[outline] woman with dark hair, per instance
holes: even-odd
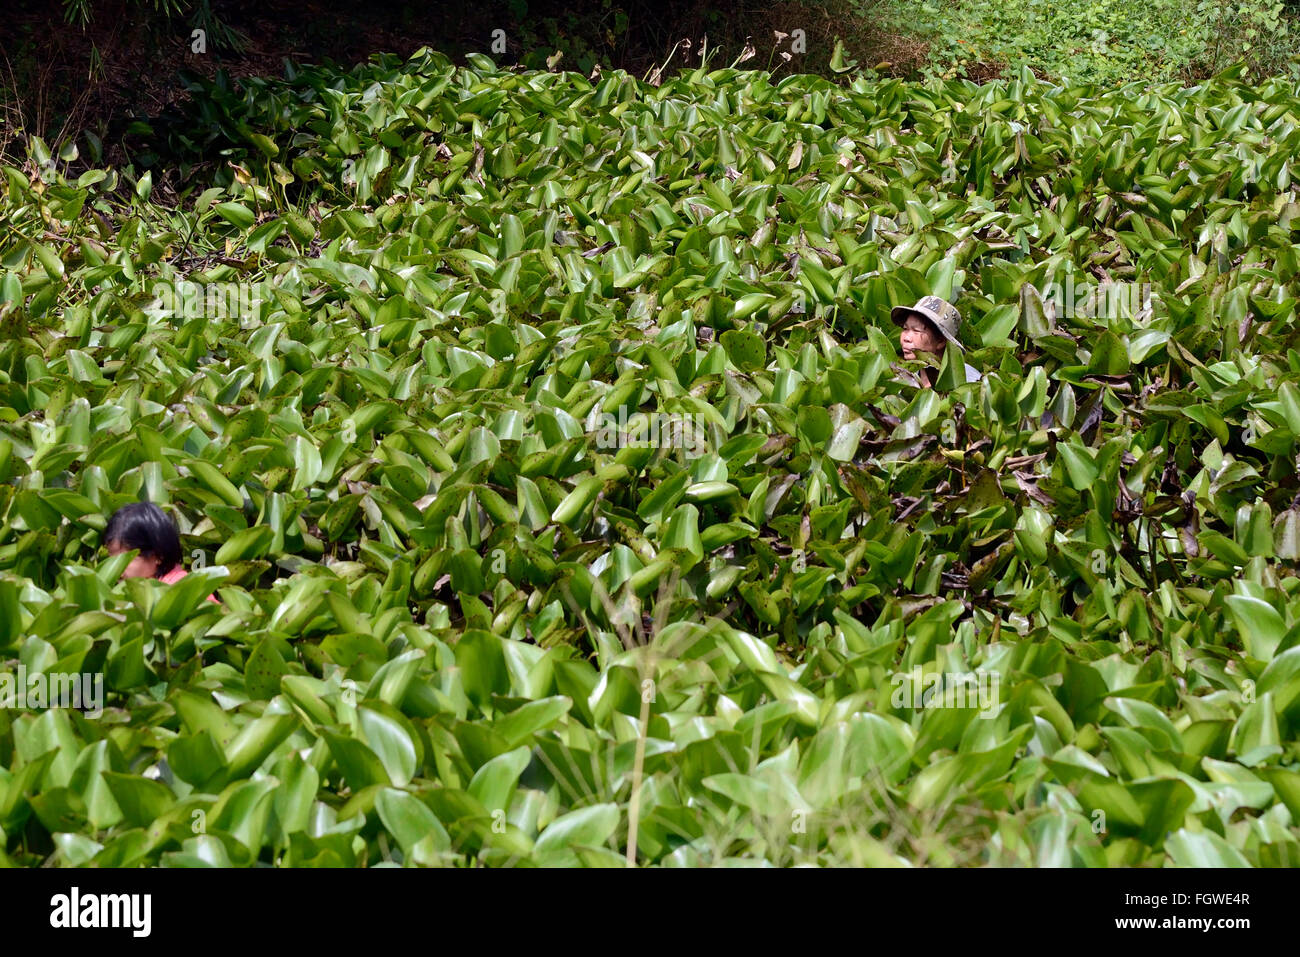
[[[152,577],[168,584],[175,583],[188,574],[181,565],[181,548],[178,529],[172,519],[155,504],[142,502],[126,505],[114,513],[108,522],[102,538],[111,557],[135,549],[138,553],[123,571],[123,577]],[[208,595],[210,600],[218,602],[214,595]]]

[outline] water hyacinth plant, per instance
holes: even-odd
[[[193,108],[139,128],[155,166],[83,169],[74,147],[40,143],[4,168],[0,315],[0,665],[30,674],[103,674],[103,710],[0,708],[0,861],[22,865],[537,865],[710,864],[1295,865],[1299,807],[1300,621],[1299,355],[1295,348],[1300,100],[1287,82],[1057,87],[1022,74],[993,84],[787,77],[706,66],[652,86],[627,75],[504,71],[482,56],[463,68],[429,51],[341,71],[310,67],[277,81],[196,80]],[[179,522],[189,575],[174,586],[130,578],[101,549],[105,516],[137,499],[159,503]],[[900,357],[891,307],[946,296],[962,311],[964,352],[948,349],[930,389]],[[601,440],[588,423],[654,416],[693,423],[692,442]],[[1151,294],[1065,310],[1051,294],[1071,282],[1145,284]]]

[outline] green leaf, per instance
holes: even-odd
[[[176,583],[168,586],[153,608],[151,617],[156,627],[166,630],[172,630],[202,607],[218,607],[205,599],[214,589],[229,579],[229,573],[226,567],[218,565],[192,571]]]
[[[403,724],[394,718],[368,707],[360,707],[357,712],[358,718],[358,727],[362,739],[378,757],[390,781],[398,787],[405,786],[415,775],[417,768],[417,751],[415,743]]]
[[[572,702],[568,697],[556,696],[526,703],[515,710],[499,718],[493,728],[512,746],[527,742],[536,732],[552,727],[563,715],[567,714],[572,706]]]
[[[324,729],[322,733],[334,761],[349,786],[354,792],[375,785],[391,786],[393,783],[389,777],[384,765],[376,754],[362,742]]]
[[[468,629],[455,646],[455,658],[465,693],[473,704],[482,711],[488,708],[493,694],[505,694],[509,689],[509,677],[499,638],[485,631]]]
[[[534,846],[537,862],[543,866],[572,866],[578,862],[573,848],[582,847],[599,848],[611,840],[619,824],[619,809],[616,804],[604,803],[572,811],[557,818],[541,833]]]
[[[275,537],[275,531],[266,525],[256,525],[238,532],[225,542],[217,552],[215,558],[216,565],[224,565],[231,562],[260,558],[267,554]]]
[[[662,536],[661,542],[664,549],[680,549],[686,552],[697,562],[704,558],[704,550],[698,529],[699,511],[694,505],[688,504],[679,507],[674,511]]]
[[[720,341],[733,365],[742,372],[752,372],[764,367],[766,359],[766,347],[762,337],[752,332],[732,329],[721,334]]]
[[[1165,843],[1165,848],[1175,866],[1182,867],[1206,868],[1251,867],[1250,862],[1238,851],[1217,835],[1207,831],[1192,832],[1184,827],[1169,836]]]
[[[262,699],[269,699],[279,693],[281,679],[287,672],[286,666],[272,639],[266,637],[255,645],[246,662],[244,671],[245,685],[251,697]]]
[[[279,150],[274,141],[267,136],[254,132],[247,134],[251,142],[267,157],[275,157],[279,154]]]
[[[1099,471],[1090,453],[1086,449],[1068,442],[1057,444],[1057,453],[1064,465],[1070,487],[1079,490],[1089,490],[1097,480]]]
[[[1270,660],[1287,632],[1285,622],[1277,610],[1261,599],[1244,595],[1229,595],[1224,599],[1227,609],[1241,639],[1247,654],[1251,657],[1263,661]]]
[[[384,827],[397,841],[404,855],[417,865],[429,865],[436,862],[439,853],[451,850],[451,838],[432,810],[413,795],[393,788],[383,788],[375,796],[375,808]]]
[[[212,209],[224,220],[242,230],[250,229],[256,221],[254,213],[245,206],[234,202],[224,202],[213,206]]]
[[[492,758],[478,769],[469,785],[469,793],[475,797],[490,811],[495,809],[504,810],[508,808],[520,775],[529,762],[531,753],[527,747],[521,747]]]

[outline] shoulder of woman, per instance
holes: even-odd
[[[178,565],[164,575],[160,576],[159,580],[167,584],[171,584],[177,582],[188,574],[185,569]]]

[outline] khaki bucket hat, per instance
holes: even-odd
[[[950,303],[939,297],[931,295],[923,297],[913,306],[896,306],[891,311],[891,317],[895,324],[902,326],[910,315],[916,315],[929,321],[944,338],[962,348],[958,335],[962,322],[960,312]]]

